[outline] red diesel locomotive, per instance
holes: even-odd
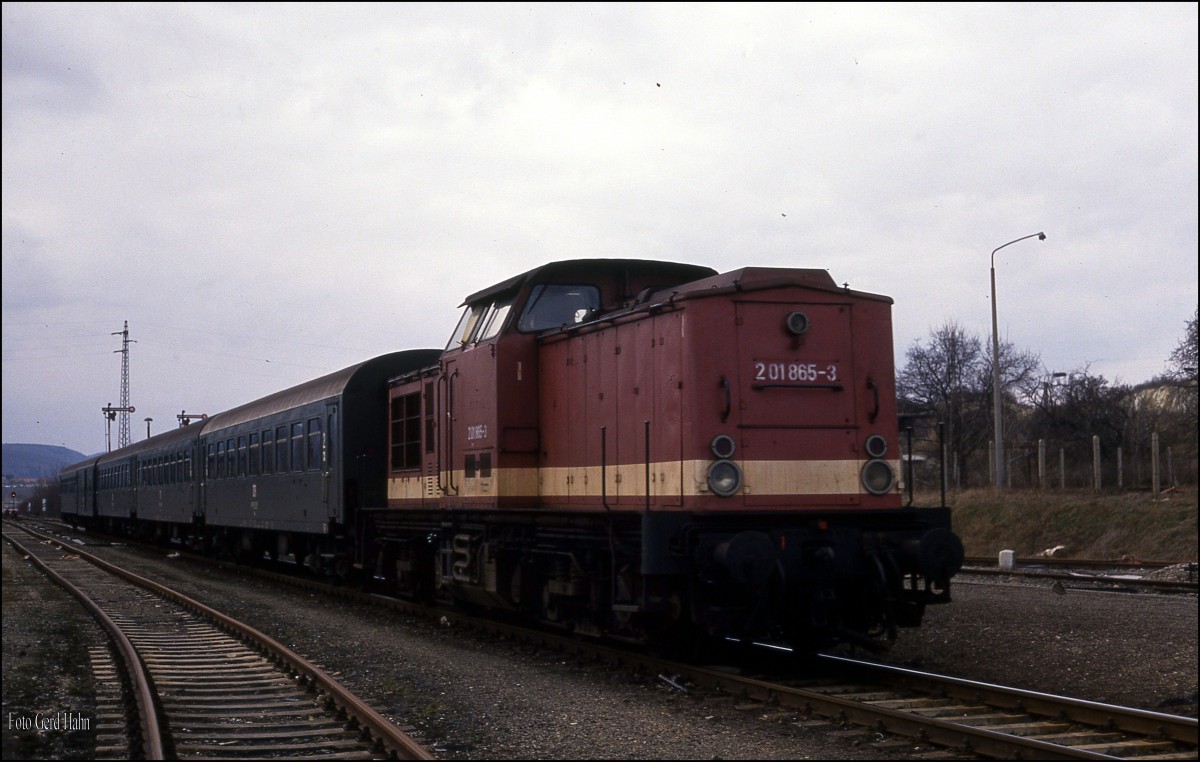
[[[897,482],[899,450],[889,298],[839,288],[825,270],[748,268],[721,274],[707,268],[653,261],[589,260],[549,264],[467,297],[463,316],[437,366],[407,373],[391,381],[387,509],[367,512],[363,536],[373,542],[374,572],[409,594],[447,597],[469,605],[506,610],[582,633],[678,644],[700,635],[771,640],[809,649],[841,640],[873,645],[895,638],[896,627],[919,625],[926,603],[949,601],[949,580],[962,564],[962,545],[949,528],[948,510],[903,508]]]
[[[547,264],[467,297],[461,319],[445,350],[411,350],[384,355],[63,470],[63,516],[71,521],[193,546],[250,561],[292,562],[331,576],[360,579],[402,594],[493,610],[585,634],[688,649],[711,638],[772,641],[808,650],[841,641],[876,646],[895,638],[897,627],[919,625],[926,604],[949,601],[949,581],[962,564],[962,545],[950,529],[948,508],[905,508],[896,480],[900,462],[889,298],[838,287],[823,269],[746,268],[721,275],[705,267],[644,260],[577,260]]]

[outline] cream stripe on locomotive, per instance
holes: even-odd
[[[737,462],[744,472],[742,495],[828,495],[867,494],[859,477],[863,462],[854,460],[754,461]],[[451,483],[458,488],[455,497],[486,497],[490,496],[560,498],[576,496],[601,497],[602,468],[598,466],[576,467],[495,469],[490,477],[466,477],[461,470],[453,472]],[[692,496],[711,495],[706,478],[710,460],[652,463],[650,491],[653,496]],[[645,495],[645,464],[607,466],[607,496],[612,499]],[[435,477],[413,476],[389,478],[388,500],[428,500],[436,491]],[[894,472],[899,470],[899,461],[888,461]],[[690,474],[690,478],[684,479],[683,472]]]

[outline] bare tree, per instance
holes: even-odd
[[[1197,311],[1194,311],[1192,319],[1186,322],[1185,335],[1171,355],[1168,362],[1169,374],[1178,380],[1197,380],[1198,354],[1200,350],[1197,334]]]
[[[1169,358],[1167,376],[1171,383],[1163,386],[1153,401],[1159,409],[1160,419],[1156,429],[1161,435],[1163,446],[1172,448],[1176,481],[1184,480],[1195,484],[1197,476],[1197,455],[1198,387],[1198,361],[1197,314],[1194,310],[1193,317],[1185,325],[1185,334]]]
[[[981,343],[978,337],[970,335],[957,323],[948,322],[931,334],[926,345],[916,340],[907,352],[907,362],[898,375],[897,381],[902,413],[926,421],[927,425],[936,422],[943,422],[947,457],[954,463],[965,469],[968,458],[979,446],[979,425],[980,407],[977,368],[981,360]],[[939,452],[935,457],[940,462],[942,457]]]
[[[976,455],[986,452],[986,445],[991,437],[991,358],[981,339],[952,320],[933,330],[926,342],[915,341],[906,352],[906,363],[897,376],[902,414],[936,420],[944,424],[947,453],[961,470],[963,484],[970,483],[973,466],[986,473],[986,460]],[[1000,362],[1006,390],[1018,390],[1040,369],[1040,360],[1034,355],[1017,351],[1010,343],[1001,344]],[[1005,407],[1012,407],[1015,399],[1010,393],[1004,400]],[[978,480],[982,485],[986,477]]]

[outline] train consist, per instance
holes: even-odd
[[[900,462],[889,298],[838,287],[824,269],[746,268],[722,274],[708,268],[661,261],[581,260],[548,264],[466,297],[461,318],[444,350],[412,350],[388,354],[73,466],[62,472],[63,516],[81,524],[176,542],[253,562],[292,562],[335,577],[370,581],[397,593],[497,611],[591,635],[678,646],[714,637],[781,642],[806,650],[844,641],[876,647],[895,638],[897,627],[919,626],[926,604],[949,601],[949,582],[962,563],[962,545],[950,529],[947,508],[906,508],[897,481]]]

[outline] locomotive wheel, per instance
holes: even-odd
[[[684,591],[678,590],[669,594],[666,599],[667,609],[666,614],[647,627],[648,631],[647,646],[651,654],[688,663],[699,663],[714,651],[714,641],[711,635],[692,621],[690,614],[691,608],[687,595]]]

